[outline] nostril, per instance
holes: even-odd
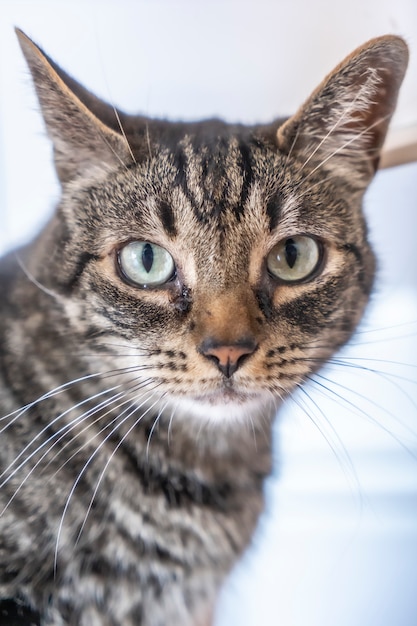
[[[233,343],[227,344],[212,338],[208,338],[200,345],[199,352],[216,364],[218,368],[226,377],[230,378],[249,356],[257,349],[257,345],[254,339],[250,338],[244,338]]]
[[[221,361],[214,355],[210,357],[216,364],[220,371],[228,378],[232,376],[243,363],[249,355],[245,354],[239,357],[236,361],[229,359],[226,361]]]

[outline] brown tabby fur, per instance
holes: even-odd
[[[187,124],[129,116],[100,101],[74,81],[21,32],[17,34],[32,74],[54,153],[63,193],[54,217],[32,244],[1,262],[0,357],[1,442],[0,453],[0,597],[20,600],[40,613],[43,626],[185,626],[209,624],[219,586],[250,541],[263,506],[262,483],[271,470],[271,425],[278,405],[349,339],[362,315],[373,283],[374,263],[361,210],[362,197],[374,173],[407,62],[406,44],[398,37],[378,37],[357,50],[325,79],[296,115],[285,121],[249,127],[213,120]],[[168,250],[175,260],[176,275],[168,284],[146,290],[124,281],[116,259],[121,246],[135,240],[152,242]],[[288,285],[268,273],[265,258],[276,243],[299,234],[308,234],[320,241],[324,256],[318,270],[306,280]],[[225,375],[208,349],[237,351],[250,344],[234,375]]]

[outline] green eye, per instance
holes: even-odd
[[[319,243],[313,238],[309,236],[299,235],[281,241],[271,250],[267,257],[267,267],[270,273],[275,277],[287,282],[295,282],[304,280],[314,273],[320,263],[321,257],[321,249]]]
[[[118,255],[118,260],[123,276],[130,281],[143,288],[158,286],[166,283],[174,276],[175,270],[175,266],[172,256],[163,248],[155,244],[147,242],[133,241],[121,248]]]

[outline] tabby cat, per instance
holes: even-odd
[[[373,284],[374,262],[361,209],[362,197],[378,166],[380,152],[407,63],[407,47],[402,39],[390,35],[371,40],[352,54],[329,75],[294,116],[268,125],[247,126],[214,120],[181,124],[127,115],[101,101],[65,73],[19,30],[18,37],[31,72],[54,153],[62,194],[54,216],[34,242],[1,260],[0,352],[1,356],[0,542],[0,623],[85,626],[206,626],[212,623],[216,595],[228,572],[247,547],[263,508],[263,484],[271,469],[271,425],[279,405],[350,338],[361,317]]]

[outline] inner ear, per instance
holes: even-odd
[[[406,70],[408,58],[408,48],[400,37],[386,36],[372,40],[352,53],[323,81],[297,113],[278,128],[277,137],[279,148],[284,152],[301,158],[304,166],[316,167],[323,166],[337,168],[340,174],[352,175],[362,186],[367,184],[377,168],[384,139],[397,102],[398,92]]]

